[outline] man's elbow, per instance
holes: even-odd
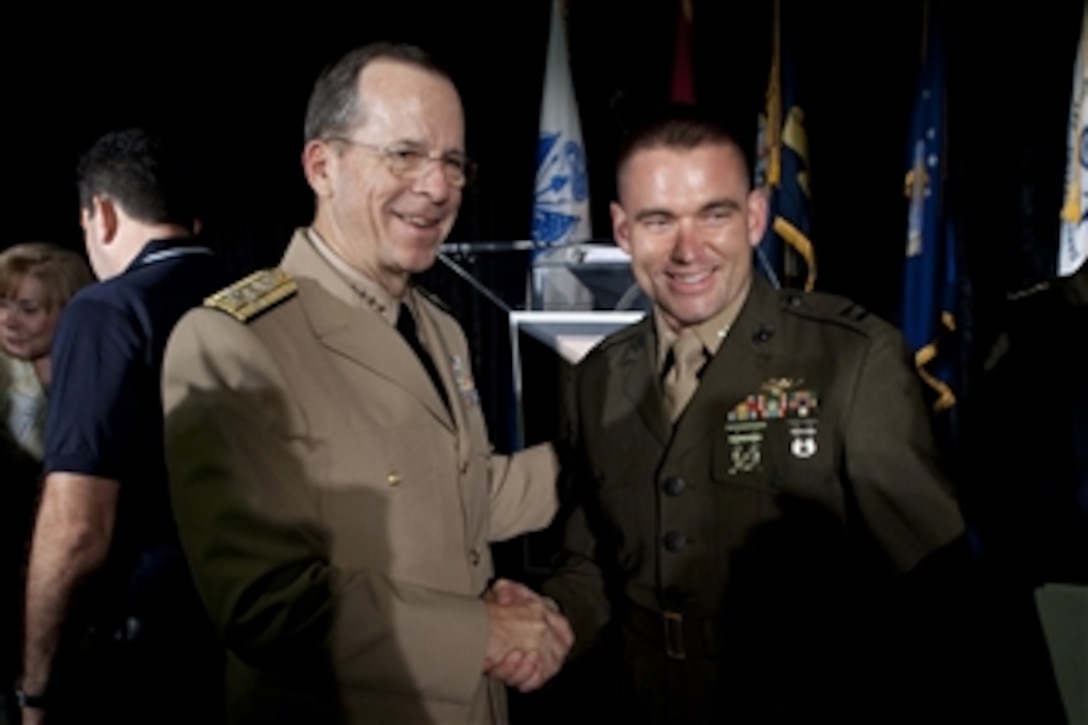
[[[49,551],[59,559],[78,563],[83,568],[97,568],[105,562],[112,542],[115,520],[117,497],[117,484],[112,480],[67,473],[51,473],[47,478],[38,514],[34,539],[35,553]]]
[[[85,572],[89,572],[99,569],[107,560],[112,533],[91,522],[67,522],[62,525],[56,526],[36,537],[33,558],[45,558],[67,563],[67,567]],[[46,522],[39,521],[39,528]]]
[[[112,531],[92,523],[75,526],[66,542],[67,548],[71,554],[97,567],[102,565],[107,558],[112,538]]]
[[[304,669],[315,662],[328,660],[337,606],[337,598],[327,569],[312,562],[300,562],[294,565],[281,566],[254,579],[243,587],[234,582],[205,602],[215,624],[228,649],[249,666],[270,671]]]

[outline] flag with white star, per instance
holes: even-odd
[[[933,393],[933,410],[938,413],[949,409],[956,403],[955,366],[951,337],[955,331],[959,296],[955,240],[942,193],[944,182],[945,97],[946,87],[942,30],[939,14],[931,13],[927,20],[918,85],[913,111],[904,191],[908,201],[908,224],[902,310],[902,331],[915,355],[915,363],[919,373]]]

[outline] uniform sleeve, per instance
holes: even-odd
[[[576,656],[586,650],[612,615],[607,593],[598,537],[606,531],[599,515],[593,479],[589,473],[582,445],[576,394],[578,375],[576,371],[575,382],[568,386],[564,408],[561,440],[558,446],[562,468],[560,489],[561,503],[557,524],[562,532],[560,550],[555,560],[552,575],[541,587],[543,592],[557,601],[574,630],[575,640],[571,655]]]
[[[901,336],[891,327],[874,337],[864,354],[844,419],[846,472],[856,497],[864,523],[896,567],[903,571],[910,570],[925,556],[949,543],[963,532],[963,521],[950,485],[941,468],[928,414],[924,406],[917,375],[908,363],[908,354]]]
[[[465,410],[468,428],[478,449],[487,452],[486,469],[489,501],[487,529],[489,542],[499,542],[546,527],[552,521],[557,509],[556,487],[559,473],[559,467],[553,446],[549,444],[535,445],[509,455],[494,454],[488,437],[487,428],[479,405],[475,404]],[[467,341],[460,325],[445,313],[436,316],[446,321],[442,323],[442,333],[460,361],[471,360]],[[470,371],[468,379],[473,379]]]
[[[148,369],[140,356],[145,347],[142,330],[137,320],[121,308],[90,298],[78,298],[65,308],[53,347],[53,382],[48,398],[45,459],[45,472],[61,471],[91,475],[118,480],[126,478],[126,466],[134,459],[129,448],[133,433],[141,424],[141,396],[132,391],[158,390],[157,381],[147,382]]]
[[[542,529],[551,523],[557,509],[557,483],[559,475],[559,468],[553,445],[541,443],[508,456],[492,454],[490,460],[490,540],[502,541],[521,534]]]
[[[289,384],[252,330],[215,311],[197,310],[182,319],[168,344],[163,376],[167,453],[173,498],[180,534],[199,592],[230,652],[249,666],[266,673],[305,679],[330,671],[339,686],[454,702],[468,701],[479,685],[487,633],[486,609],[478,598],[433,590],[419,584],[393,580],[379,572],[338,568],[330,563],[330,538],[336,535],[323,522],[315,489],[306,482],[302,463],[311,450],[304,413],[293,403]]]

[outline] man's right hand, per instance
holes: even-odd
[[[537,689],[558,672],[574,641],[570,625],[553,603],[523,585],[500,578],[484,596],[489,620],[489,635],[483,669],[490,675],[523,692]]]

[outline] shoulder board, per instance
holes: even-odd
[[[447,314],[453,314],[447,303],[432,292],[418,285],[413,285],[413,290],[418,294]]]
[[[286,272],[279,268],[258,271],[211,295],[204,300],[204,306],[221,310],[241,322],[246,322],[294,295],[297,291],[297,284]]]
[[[836,324],[869,334],[887,324],[863,306],[843,297],[820,293],[804,293],[791,291],[783,295],[783,308],[789,312],[810,319]]]

